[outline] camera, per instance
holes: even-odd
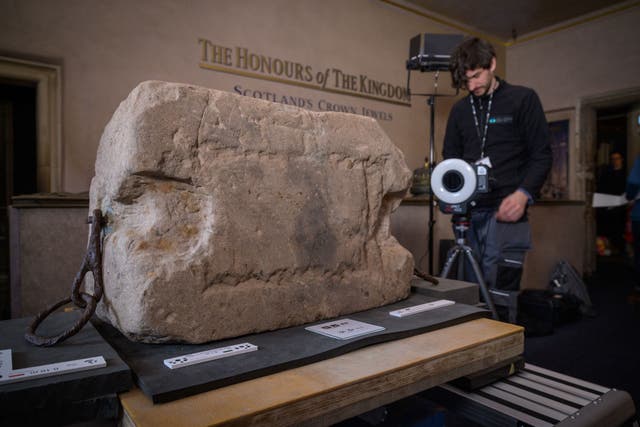
[[[431,177],[431,188],[434,195],[438,198],[440,210],[444,213],[451,214],[466,214],[469,208],[475,206],[475,200],[478,194],[489,192],[489,167],[484,164],[471,164],[461,159],[456,159],[452,158],[443,161],[436,166],[433,171]]]

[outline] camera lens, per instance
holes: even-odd
[[[456,170],[450,170],[445,172],[442,178],[442,183],[445,189],[450,192],[457,192],[461,190],[464,184],[464,178],[460,172]]]

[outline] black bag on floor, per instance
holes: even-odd
[[[580,307],[580,303],[575,297],[568,295],[557,294],[549,290],[539,290],[527,289],[520,292],[518,299],[518,323],[525,328],[525,334],[528,336],[538,336],[552,334],[555,328],[563,323],[579,319],[581,316]]]
[[[578,272],[568,262],[563,260],[558,263],[554,269],[551,275],[549,286],[551,290],[554,294],[562,295],[567,300],[572,300],[578,303],[580,312],[584,315],[594,317],[596,313],[590,298],[587,288]]]
[[[525,335],[530,336],[538,336],[553,334],[555,324],[557,324],[557,305],[554,300],[553,293],[547,290],[538,290],[526,289],[521,291],[518,297],[518,318],[517,323],[525,328]]]

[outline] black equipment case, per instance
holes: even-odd
[[[543,290],[523,290],[518,296],[518,319],[517,323],[525,327],[525,335],[532,336],[547,335],[553,333],[554,327],[558,322],[558,313],[561,308],[551,292]]]

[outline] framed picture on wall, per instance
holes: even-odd
[[[549,130],[550,141],[553,161],[551,169],[547,178],[541,190],[541,199],[546,200],[569,200],[569,154],[571,145],[573,109],[566,111],[555,111],[546,113]]]

